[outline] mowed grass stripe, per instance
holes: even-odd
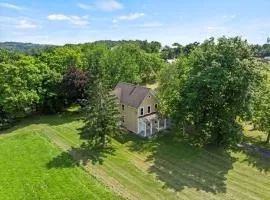
[[[192,171],[196,172],[197,171],[203,172],[205,174],[209,174],[209,177],[213,178],[213,181],[218,179],[223,176],[212,172],[220,171],[217,169],[220,169],[225,165],[221,166],[220,163],[217,163],[214,162],[210,159],[198,157],[196,159],[196,165],[193,164],[188,162],[183,161],[185,165],[183,165],[183,162],[179,162],[175,159],[174,158],[173,165],[174,166],[186,166],[185,170]],[[242,166],[239,166],[238,170],[233,170],[233,174],[230,174],[230,178],[233,180],[240,180],[241,178],[241,184],[238,185],[255,183],[258,187],[258,183],[261,188],[261,189],[265,190],[266,188],[265,184],[267,184],[267,180],[263,181],[262,182],[260,178],[256,178],[259,176],[254,176],[255,174],[251,174],[249,175],[244,173],[245,169],[242,169],[243,164],[240,165]],[[256,174],[260,174],[259,173],[257,169]],[[168,159],[164,158],[164,160],[168,161]],[[249,181],[253,179],[253,183]]]
[[[262,194],[263,193],[266,191],[267,191],[267,186],[268,185],[264,184],[264,181],[260,181],[262,179],[255,180],[252,182],[250,180],[250,178],[256,179],[258,176],[252,176],[252,174],[249,176],[247,176],[244,172],[244,170],[240,169],[241,170],[237,170],[237,172],[235,176],[235,179],[233,178],[229,177],[229,180],[235,180],[230,182],[238,185],[238,187],[243,188],[244,192],[242,192],[242,194],[247,192],[247,191],[246,187],[242,187],[243,183],[243,178],[245,186],[250,186],[251,182],[252,183],[257,185],[256,186],[260,188],[259,190],[257,189],[255,193],[254,190],[248,190],[252,193]],[[199,164],[195,166],[199,166],[201,167],[194,170],[202,170],[201,166],[203,166],[207,169],[203,171],[205,172],[203,173],[207,173],[212,171],[211,168],[214,169],[216,168],[215,165],[221,166],[220,162],[218,162],[215,160],[211,159],[208,157],[207,156],[208,152],[206,151],[202,152],[200,155],[202,154],[206,159],[201,159],[199,156],[198,158]],[[260,175],[260,173],[256,170],[252,168],[256,173]],[[208,175],[211,176],[215,177],[217,175],[209,173],[211,174]],[[168,156],[166,155],[171,154],[169,152],[174,152],[172,151],[168,151],[168,154],[165,155]],[[269,180],[268,183],[266,178],[265,183],[269,184]],[[189,171],[192,166],[189,166],[188,169]],[[238,183],[239,180],[242,180],[241,183]],[[141,156],[136,155],[137,158]],[[246,166],[246,168],[251,168],[248,166]],[[240,165],[244,166],[246,165],[242,164]],[[175,155],[180,155],[178,154],[172,154]],[[202,162],[203,163],[200,163],[200,159]],[[220,177],[216,177],[217,179]],[[256,184],[258,183],[260,183],[261,184]],[[211,153],[212,155],[214,154],[212,153]],[[168,160],[168,159],[169,158],[165,159]],[[235,175],[231,176],[233,177]]]
[[[138,184],[140,182],[136,181],[132,181],[136,178],[129,175],[130,174],[123,175],[123,170],[122,168],[115,170],[118,167],[114,164],[116,163],[110,162],[111,163],[106,162],[106,169],[105,167],[104,169],[105,163],[104,166],[98,166],[107,172],[107,174],[113,175],[112,174],[112,172],[115,173],[117,178],[120,179],[125,180],[121,182],[128,182],[128,186],[132,186],[130,187],[132,188],[136,187],[142,189]],[[59,132],[59,126],[58,128],[54,127],[49,127],[45,129],[48,135],[53,141],[61,139],[62,145],[60,143],[60,147],[66,144],[67,142],[69,145],[69,147],[76,146],[79,144],[70,137],[64,136],[65,135]],[[143,191],[147,192],[143,194],[144,196],[147,194],[151,196],[153,194],[149,193],[145,188],[144,190],[140,190],[140,192]],[[115,166],[113,167],[109,166],[111,165]],[[58,142],[55,143],[59,144]],[[58,131],[56,130],[57,128],[58,130]],[[57,137],[58,135],[59,137],[59,138]],[[122,170],[122,174],[121,172]],[[54,137],[51,137],[52,136]]]
[[[135,170],[130,170],[129,173],[125,173],[125,170],[122,168],[126,168],[128,163],[126,163],[122,166],[119,167],[119,160],[118,162],[114,162],[113,160],[109,163],[110,156],[103,165],[105,166],[99,166],[101,167],[109,174],[114,173],[116,178],[122,177],[122,182],[126,182],[130,183],[125,185],[130,186],[131,189],[137,188],[140,189],[140,194],[143,190],[144,195],[143,193],[142,197],[145,197],[146,194],[154,199],[158,198],[159,195],[161,198],[165,191],[161,189],[159,192],[162,192],[159,194],[157,194],[157,189],[158,188],[154,187],[153,191],[149,191],[149,187],[143,188],[143,187],[139,185],[143,183],[146,185],[153,185],[153,182],[149,181],[148,182],[149,178],[145,178],[141,176],[143,174],[137,173],[134,174]],[[63,136],[63,132],[65,132],[60,128],[63,126],[57,126],[55,127],[48,127],[47,131],[48,130],[54,129],[53,133],[57,138],[56,134],[58,134],[63,142],[67,142],[71,145],[77,146],[77,142],[74,141],[74,138],[75,138],[76,141],[76,137],[72,137]],[[136,167],[132,165],[129,167],[133,169]],[[159,185],[157,185],[157,187],[162,187]],[[65,126],[64,130],[67,130]],[[124,176],[121,174],[125,174]],[[147,173],[144,174],[147,175]],[[117,152],[120,153],[122,152]]]
[[[132,180],[136,180],[131,182],[133,183],[129,185],[133,186],[130,188],[133,188],[137,185],[137,187],[138,189],[138,184],[135,183],[137,182],[139,183],[144,182],[149,179],[141,179],[143,180],[138,180],[138,177],[140,177],[140,174],[135,174],[132,178],[128,173],[128,177],[126,174],[124,177],[122,175],[122,179],[123,177],[125,179],[121,181],[124,182],[126,182]],[[118,173],[122,171],[123,174],[123,168],[120,167],[120,168],[113,162],[108,163],[107,159],[105,163],[105,165],[108,167],[103,169],[105,170],[112,169],[116,174],[117,175],[113,177],[119,178],[121,175],[121,173]],[[157,193],[157,188],[154,188],[153,193],[152,192],[150,194],[149,190],[149,186],[148,188],[147,186],[146,191],[148,194],[149,192],[151,197],[154,192],[155,196],[153,197],[156,198],[158,197],[156,193]],[[141,192],[146,190],[139,186]],[[73,142],[72,142],[74,146],[77,143]],[[148,185],[152,183],[147,183],[144,185]],[[128,172],[130,173],[131,172],[132,174],[133,170],[132,170]],[[113,171],[108,171],[108,173],[111,173]],[[134,166],[131,166],[131,168],[134,168]],[[194,196],[192,197],[194,198],[198,195]],[[65,137],[61,137],[64,139],[65,139]],[[118,170],[114,170],[117,168],[118,168]],[[145,194],[142,196],[145,197]],[[127,166],[125,163],[125,167]],[[114,166],[113,168],[110,166]],[[163,192],[164,194],[164,190],[162,190]],[[54,128],[55,129],[58,127]],[[58,129],[59,131],[59,126]],[[120,153],[122,152],[117,152]],[[190,195],[189,196],[190,198]]]
[[[180,160],[179,157],[176,157],[177,154],[173,153],[171,153],[176,151],[176,149],[172,149],[166,152],[166,157],[159,156],[165,160],[169,160],[173,162],[176,165],[181,165],[183,161],[187,165],[191,166],[196,171],[197,169],[202,170],[206,173],[210,173],[214,171],[219,171],[216,169],[222,169],[226,164],[218,162],[211,158],[207,157],[207,152],[203,150],[203,153],[201,153],[194,155],[194,157],[196,161],[196,165],[186,162],[186,160]],[[253,174],[261,175],[261,172],[251,167],[246,165],[246,163],[237,163],[239,166],[239,168],[233,170],[233,174],[237,179],[242,179],[241,184],[243,180],[247,179],[248,183],[250,178],[254,180],[254,182],[259,183],[263,186],[268,183],[269,185],[269,181],[267,181],[267,179],[263,180],[259,177],[261,176],[256,176]],[[253,172],[255,173],[247,174],[245,173],[246,170],[250,171],[251,170],[255,171]],[[200,165],[200,168],[196,167]],[[265,176],[269,176],[269,173],[268,175]],[[227,164],[229,164],[228,161]],[[215,176],[216,175],[212,176],[215,177]],[[235,176],[240,176],[238,177]]]
[[[127,182],[128,184],[126,185],[131,187],[131,189],[135,187],[136,188],[140,189],[140,192],[144,191],[143,192],[143,196],[149,195],[153,198],[157,196],[153,196],[154,193],[149,192],[149,188],[144,188],[138,184],[142,183],[140,182],[144,182],[149,179],[143,179],[145,178],[141,177],[141,174],[132,175],[131,173],[126,173],[126,171],[122,169],[127,167],[127,163],[124,164],[124,166],[119,166],[120,163],[119,160],[117,162],[113,162],[108,159],[107,159],[102,166],[100,165],[99,167],[103,168],[107,173],[108,174],[117,174],[113,177],[117,177],[119,179],[121,176],[122,182]],[[71,145],[77,145],[77,143],[66,138],[61,135],[62,142],[67,142]],[[133,168],[134,168],[134,166],[130,166]],[[57,131],[53,132],[56,133]],[[128,172],[132,172],[132,169],[131,171]]]
[[[165,137],[164,140],[143,141],[132,138],[122,144],[117,141],[113,140],[113,146],[116,148],[115,155],[107,155],[108,157],[104,159],[103,165],[97,165],[88,164],[85,169],[111,187],[129,199],[214,199],[268,199],[270,195],[267,189],[270,187],[269,172],[260,173],[258,169],[247,164],[244,160],[244,154],[229,153],[226,157],[213,149],[198,149],[185,144],[171,141]],[[83,142],[79,138],[79,128],[83,125],[79,117],[72,117],[68,116],[56,117],[52,117],[40,118],[39,124],[35,124],[35,130],[44,129],[44,131],[39,130],[58,145],[67,150],[71,147],[77,147]],[[213,192],[213,186],[217,187],[217,192]],[[173,188],[179,188],[178,192],[173,192]],[[172,170],[172,174],[168,173]]]
[[[181,174],[179,175],[176,173],[182,172],[182,174],[184,174],[188,172],[191,174],[199,175],[197,176],[193,176],[186,178],[187,184],[192,180],[200,185],[203,185],[201,180],[198,180],[200,173],[207,174],[208,174],[207,179],[208,182],[215,182],[217,179],[220,183],[220,177],[224,177],[221,175],[219,175],[215,173],[212,173],[217,171],[219,170],[208,169],[209,166],[205,166],[207,162],[207,160],[202,162],[202,164],[199,162],[195,164],[193,162],[193,164],[183,161],[182,164],[177,162],[173,162],[172,160],[159,158],[158,162],[156,159],[156,164],[160,164],[161,165],[166,169],[173,169],[175,173],[173,174],[174,178],[176,176],[183,179],[183,177]],[[234,183],[234,185],[237,185],[240,190],[243,194],[243,196],[246,196],[251,195],[255,193],[259,194],[264,192],[267,191],[266,186],[263,185],[255,190],[249,190],[245,188],[251,185],[249,184],[255,183],[251,181],[253,177],[248,181],[250,182],[243,181],[244,176],[233,178],[230,175],[226,182],[229,183]],[[241,180],[241,183],[238,183],[238,180]],[[196,158],[197,162],[199,159]]]
[[[208,164],[207,164],[209,168],[210,167],[216,168],[215,167],[215,165],[219,166],[220,165],[220,161],[227,162],[226,164],[230,162],[229,161],[225,159],[224,159],[220,156],[210,152],[204,151],[206,152],[201,153],[200,157],[201,156],[205,158],[209,158],[208,159],[203,161],[203,163],[207,163],[207,162],[212,163],[213,163],[212,165]],[[243,173],[241,173],[242,169],[240,169],[239,172],[240,174],[240,178],[239,176],[238,178],[236,174],[236,180],[243,179],[241,180],[246,179],[243,177],[247,177],[247,175]],[[209,169],[211,170],[208,169],[208,171],[206,166],[206,170],[203,172],[208,172],[213,170]],[[208,174],[213,177],[215,177],[215,174],[210,174],[212,173]],[[197,170],[203,170],[199,168],[198,168],[196,170],[195,168],[195,172]],[[211,156],[210,158],[206,156],[208,156],[209,153]],[[235,184],[240,185],[241,188],[241,183],[239,184],[237,183]],[[217,158],[216,160],[211,158],[214,158],[212,157]],[[246,193],[247,192],[245,189],[244,193]],[[232,179],[230,176],[229,180]],[[244,194],[243,194],[243,196],[247,196]],[[254,171],[258,172],[255,170],[254,170]],[[235,175],[234,173],[233,177]],[[267,182],[266,179],[265,181]],[[260,184],[263,185],[265,184]],[[128,152],[127,150],[126,152]],[[179,155],[178,153],[177,155]],[[214,164],[213,162],[214,160]],[[251,191],[253,191],[252,189]]]
[[[77,146],[79,145],[77,141],[76,143],[76,137],[72,134],[66,134],[59,128],[61,127],[47,127],[47,125],[43,125],[46,127],[41,130],[53,141],[59,148],[62,148],[63,150],[67,150],[71,148],[73,146]],[[89,164],[88,165],[83,167],[88,171],[92,172],[94,176],[96,175],[101,178],[101,177],[102,176],[98,175],[101,170],[103,170],[103,173],[104,171],[106,175],[103,174],[103,178],[102,178],[104,181],[104,176],[108,177],[110,176],[103,168],[103,166],[97,165],[97,167]],[[98,172],[93,170],[94,167],[95,169],[99,168]],[[127,196],[129,197],[133,196],[128,194]],[[112,186],[108,183],[107,181],[108,186]],[[69,137],[67,136],[72,135],[72,137]],[[119,178],[119,174],[117,177]],[[117,191],[118,193],[120,192],[118,191]],[[73,139],[75,138],[75,140]],[[74,159],[76,159],[75,157]],[[60,130],[62,131],[59,131]],[[122,191],[123,193],[123,190]]]
[[[60,140],[62,144],[62,145],[66,145],[68,148],[80,145],[71,137],[75,137],[73,136],[75,135],[70,132],[69,134],[63,134],[58,131],[55,127],[44,126],[43,130],[47,135],[52,136],[52,138],[56,140]]]
[[[147,174],[151,173],[154,177],[157,177],[157,174],[154,173],[149,171],[149,168],[153,165],[149,162],[145,162],[145,160],[144,163],[147,167],[145,169],[145,165],[144,168],[140,169],[142,174]],[[186,194],[186,196],[188,196],[191,200],[191,198],[193,199],[197,199],[198,196],[197,194],[195,195],[190,194]],[[142,159],[137,156],[134,156],[134,159],[130,161],[133,162],[130,164],[135,165],[133,164],[134,160],[135,160],[139,159],[140,161],[144,160]],[[178,177],[180,178],[175,181],[176,183],[180,183],[182,179],[184,179],[186,178],[180,177]],[[121,155],[123,154],[127,154],[130,155],[131,153],[127,151],[123,151],[122,150]],[[192,182],[192,179],[188,178],[190,179],[186,179],[186,180],[186,182]],[[174,180],[175,178],[176,177],[172,177],[172,179],[167,179],[170,180]],[[174,188],[177,186],[175,185],[170,185]],[[168,169],[164,168],[164,172],[165,171]],[[137,169],[139,169],[136,165],[133,167],[137,167]],[[200,197],[198,199],[201,199],[201,195]],[[174,189],[173,189],[174,191],[176,190]],[[155,168],[157,169],[156,166]],[[160,170],[159,168],[158,170]],[[143,169],[145,170],[142,170]],[[208,197],[209,199],[209,196]]]
[[[107,188],[80,168],[81,167],[65,168],[63,169],[56,166],[52,168],[47,165],[56,156],[61,152],[51,143],[45,138],[29,126],[29,129],[23,129],[20,134],[16,134],[1,141],[0,146],[0,160],[5,160],[5,162],[0,162],[0,175],[1,179],[0,190],[0,199],[83,199],[119,199],[122,198],[109,192]],[[61,162],[69,162],[70,156],[67,155]]]
[[[214,173],[210,173],[214,170],[211,170],[211,168],[216,170],[213,171],[217,171],[215,166],[216,162],[215,164],[210,164],[212,159],[209,159],[205,160],[204,158],[202,161],[199,156],[198,159],[195,160],[199,161],[197,165],[193,165],[189,163],[184,163],[186,167],[182,172],[191,171],[191,168],[193,171],[205,173],[209,174],[209,177],[213,178],[213,181],[218,180],[223,176]],[[173,166],[183,166],[183,162],[178,161],[181,163],[173,163],[173,165],[166,167],[169,168],[174,167],[175,172],[176,171],[180,169]],[[237,177],[234,179],[230,177],[231,180],[237,180],[242,179],[247,176],[243,176],[241,177]],[[233,181],[230,181],[241,187],[242,187],[243,183],[239,184],[237,182]],[[191,180],[189,179],[193,179],[197,182],[200,183],[200,181],[198,181],[195,179],[191,177],[191,178],[189,177],[187,181],[188,182]],[[262,188],[261,191],[262,193],[264,189],[268,190],[265,188],[263,188],[265,184],[261,183]],[[163,161],[166,162],[167,162],[168,159],[167,159]],[[171,153],[169,153],[165,155],[169,155]],[[201,166],[196,168],[195,168],[196,166]],[[250,184],[250,182],[246,185]],[[173,151],[168,151],[171,152]],[[202,162],[201,164],[200,161]],[[258,189],[257,191],[259,192]],[[137,155],[136,157],[138,157]],[[176,160],[175,158],[174,160]],[[218,164],[220,164],[219,162]]]

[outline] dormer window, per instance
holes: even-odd
[[[158,107],[158,104],[155,104],[155,109],[159,108]]]
[[[144,115],[144,109],[142,108],[140,108],[140,114],[141,116]]]
[[[152,107],[148,106],[148,114],[151,112],[151,108]]]

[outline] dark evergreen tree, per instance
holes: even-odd
[[[82,129],[81,133],[81,138],[89,140],[89,144],[93,145],[94,147],[99,146],[105,146],[110,143],[112,137],[122,133],[122,131],[119,125],[120,117],[115,95],[111,93],[106,80],[106,75],[105,71],[100,62],[95,63],[97,64],[89,66],[89,80],[86,94],[87,102],[85,108],[85,125]]]

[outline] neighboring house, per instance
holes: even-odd
[[[266,56],[265,55],[264,60],[268,60],[269,61],[270,60],[270,56]]]
[[[166,62],[170,64],[172,64],[176,62],[178,60],[176,59],[167,59]]]
[[[117,97],[119,105],[120,112],[123,118],[122,125],[131,131],[144,137],[149,136],[153,134],[158,131],[166,128],[166,119],[160,117],[157,112],[158,108],[158,102],[157,98],[154,93],[154,91],[148,88],[139,85],[135,85],[127,83],[118,83],[113,92]]]

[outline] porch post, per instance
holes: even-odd
[[[159,118],[157,121],[157,128],[159,132]]]
[[[138,119],[137,124],[137,132],[139,135],[140,131],[139,133],[140,129],[139,131],[140,123],[140,119]]]
[[[146,123],[144,123],[144,137],[146,137]]]
[[[150,135],[152,135],[152,120],[150,120]]]
[[[164,129],[166,129],[166,119],[164,119]]]

